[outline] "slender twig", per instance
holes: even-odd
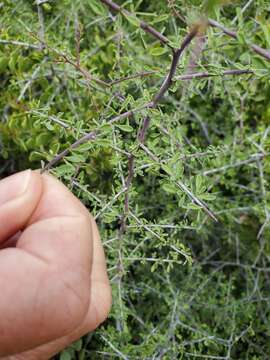
[[[100,336],[104,342],[112,348],[112,349],[121,359],[128,360],[128,357],[119,350],[107,339],[102,335],[100,335]]]
[[[146,77],[157,73],[157,71],[145,71],[147,72],[136,73],[138,74],[131,75],[118,79],[114,80],[109,83],[111,87],[112,86],[118,84],[125,81],[134,79],[139,78]]]
[[[171,10],[173,16],[180,19],[182,22],[186,24],[186,20],[183,15],[182,16],[178,10],[177,11],[176,5],[174,0],[167,0],[169,9]]]
[[[154,154],[141,142],[139,145],[151,159],[155,162],[159,162],[159,161],[158,157]]]
[[[243,14],[252,3],[254,0],[249,0],[244,6],[241,11],[241,14]],[[237,21],[238,17],[237,14],[232,21],[232,25],[233,24]]]
[[[186,80],[199,79],[217,76],[222,76],[220,77],[231,75],[240,75],[249,74],[253,74],[255,73],[251,70],[242,70],[235,69],[231,70],[226,70],[220,73],[220,74],[208,72],[199,72],[191,73],[183,75],[177,76],[174,79],[175,81],[180,80]]]
[[[40,49],[40,46],[38,45],[27,43],[19,41],[11,40],[0,39],[0,44],[9,45],[13,45],[25,47],[35,49]]]
[[[169,39],[161,33],[145,22],[143,21],[139,21],[139,24],[141,28],[142,29],[146,32],[150,34],[160,41],[161,43],[165,44],[169,44]],[[99,0],[106,5],[112,10],[120,13],[128,17],[136,17],[136,16],[125,9],[124,9],[114,2],[110,0]]]
[[[36,2],[37,6],[38,15],[40,30],[39,29],[40,45],[40,49],[42,50],[44,49],[46,45],[44,44],[46,43],[45,36],[45,32],[44,15],[42,6],[42,2],[41,2],[37,0]]]
[[[201,175],[206,176],[220,172],[228,170],[228,169],[238,167],[255,162],[256,162],[261,159],[262,159],[268,155],[270,154],[263,154],[257,153],[259,154],[252,154],[250,158],[246,160],[240,161],[233,164],[226,165],[222,167],[214,169],[207,170],[202,172]]]
[[[80,67],[80,48],[81,34],[80,23],[79,25],[77,14],[75,16],[74,24],[75,22],[74,28],[75,26],[75,34],[76,52],[76,62],[78,67]]]
[[[191,108],[187,108],[187,110],[198,122],[202,130],[202,134],[203,133],[206,140],[209,145],[212,143],[211,138],[208,131],[207,125],[203,120],[199,114]]]
[[[113,204],[122,194],[126,192],[127,189],[126,188],[122,188],[124,189],[120,189],[122,190],[120,191],[106,204],[105,205],[95,216],[95,220],[97,220],[104,211],[113,205]]]
[[[48,51],[50,51],[54,53],[64,60],[64,62],[65,62],[71,65],[77,70],[89,81],[93,81],[102,86],[103,87],[110,87],[110,84],[100,79],[95,77],[89,73],[89,71],[84,68],[81,67],[80,63],[78,63],[78,57],[79,55],[77,53],[76,60],[77,61],[73,61],[73,60],[69,58],[67,54],[61,52],[45,43],[44,44],[44,45]],[[38,40],[38,37],[34,35],[36,34],[31,33],[31,34],[34,38]],[[23,45],[24,43],[20,44],[17,45]],[[40,46],[36,48],[40,49]],[[15,42],[11,42],[9,43],[13,43]],[[1,39],[0,42],[1,44]],[[26,43],[25,46],[27,45]]]
[[[205,202],[199,199],[189,190],[185,184],[183,184],[179,179],[176,183],[179,188],[188,195],[188,196],[191,200],[205,211],[209,216],[210,217],[217,222],[218,222],[218,220],[216,216],[209,208]]]
[[[125,192],[124,209],[124,213],[121,220],[120,231],[119,229],[120,235],[120,236],[125,232],[126,228],[126,223],[127,217],[129,210],[129,192],[132,182],[134,175],[134,162],[135,158],[133,154],[132,153],[129,157],[128,162],[128,174],[127,178],[125,182]]]
[[[227,28],[223,25],[216,21],[211,19],[209,19],[209,25],[212,25],[210,26],[218,28],[221,30],[227,35],[235,39],[238,37],[237,32],[236,32]],[[249,44],[250,48],[259,55],[263,57],[267,60],[270,61],[270,51],[259,46],[255,44]]]
[[[78,54],[77,57],[76,62],[75,62],[69,58],[66,54],[62,53],[59,52],[54,49],[51,49],[54,51],[61,57],[63,58],[65,62],[71,65],[75,68],[89,81],[93,81],[100,85],[104,87],[110,87],[110,85],[106,82],[100,79],[95,77],[89,73],[86,69],[81,67],[80,62],[78,65]]]
[[[56,123],[66,129],[70,128],[70,125],[69,125],[60,119],[53,115],[50,115],[42,113],[36,110],[32,110],[27,113],[32,114],[33,114],[43,118],[45,118],[51,121]]]
[[[130,110],[111,119],[109,122],[109,124],[115,123],[116,122],[125,118],[127,118],[131,116],[135,113],[148,108],[152,108],[153,107],[153,103],[152,102],[144,104],[140,107]]]
[[[17,99],[17,102],[19,102],[23,99],[25,94],[27,90],[31,85],[33,81],[34,81],[42,66],[46,60],[46,58],[39,64],[41,65],[37,66],[30,78],[22,89]]]
[[[113,118],[108,122],[111,124],[124,118],[130,117],[137,111],[148,108],[155,108],[169,89],[173,82],[173,78],[176,72],[179,61],[184,51],[189,45],[193,39],[198,33],[199,29],[199,25],[195,25],[184,38],[181,45],[178,49],[172,49],[173,55],[171,65],[168,74],[164,79],[161,86],[151,102],[143,105],[143,106],[134,110],[130,110]],[[134,175],[134,156],[133,154],[129,157],[128,166],[128,175],[125,184],[125,207],[120,229],[120,235],[125,231],[126,223],[126,217],[129,210],[129,190],[131,186]],[[42,171],[47,170],[61,160],[73,149],[85,142],[96,138],[97,131],[92,131],[84,136],[55,157],[54,159],[50,161]],[[204,202],[198,199],[180,180],[177,184],[196,204],[203,208],[206,213],[213,219],[217,221],[217,219],[213,213]],[[146,132],[150,123],[150,117],[146,116],[143,121],[142,130],[137,135],[138,141],[144,144]],[[165,42],[162,34],[157,33],[155,29],[154,29],[144,22],[140,22],[141,28],[158,38],[162,43],[167,43],[167,38]],[[109,0],[99,0],[108,6],[113,10],[117,11],[129,17],[131,14],[125,10],[121,9],[118,5]],[[85,75],[91,75],[81,69],[79,65],[71,60],[65,55],[61,54],[66,61],[75,67]],[[106,86],[110,86],[106,82]]]

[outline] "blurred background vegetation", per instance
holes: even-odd
[[[261,360],[270,358],[270,188],[270,102],[269,59],[251,50],[252,43],[265,49],[270,49],[270,16],[268,0],[251,0],[226,2],[189,0],[127,1],[118,0],[118,4],[133,14],[128,16],[112,11],[99,0],[69,0],[55,1],[0,0],[0,171],[1,177],[26,168],[41,168],[87,133],[95,131],[97,137],[70,150],[61,160],[50,167],[50,171],[61,179],[87,206],[98,222],[107,257],[109,273],[113,288],[114,305],[109,319],[100,329],[82,339],[58,356],[61,360],[80,359],[236,359]],[[115,122],[109,123],[116,115],[141,107],[155,96],[170,67],[172,59],[170,46],[178,48],[187,32],[196,24],[202,25],[200,33],[185,50],[169,91],[155,109],[145,108]],[[170,40],[166,46],[140,28],[138,19],[146,21]],[[238,33],[235,38],[226,35],[219,27],[207,26],[207,17]],[[143,143],[139,138],[146,116],[151,120]],[[210,209],[218,221],[214,221],[204,209]],[[182,75],[204,73],[187,79]]]

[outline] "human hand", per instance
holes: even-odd
[[[95,329],[107,317],[111,304],[111,292],[106,270],[104,254],[96,224],[80,201],[61,183],[51,176],[27,170],[4,179],[0,183],[0,358],[8,360],[46,360],[83,335]]]

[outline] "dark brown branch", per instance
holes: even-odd
[[[149,127],[150,123],[150,117],[148,116],[147,115],[144,119],[143,123],[142,128],[139,132],[137,136],[138,141],[143,144],[145,140],[146,133]]]
[[[159,90],[153,99],[153,106],[151,107],[156,107],[157,105],[163,97],[170,87],[173,81],[173,78],[176,72],[178,64],[182,54],[186,48],[191,42],[193,38],[197,35],[199,29],[198,26],[194,26],[191,30],[185,37],[179,49],[173,50],[173,56],[169,72],[163,81],[163,82]],[[138,135],[137,137],[140,142],[144,143],[146,134],[146,132],[150,124],[150,119],[148,115],[144,120],[143,124],[142,129]]]
[[[210,26],[218,28],[221,30],[227,35],[235,39],[237,39],[237,32],[231,30],[227,28],[221,24],[214,20],[210,19],[209,20],[209,25],[212,25]],[[259,55],[263,57],[267,60],[270,61],[270,51],[259,46],[255,44],[251,44],[250,47],[251,49]]]
[[[267,50],[255,44],[251,44],[251,47],[255,52],[263,57],[269,61],[270,61],[270,51]]]
[[[173,53],[173,57],[170,69],[168,74],[164,80],[159,91],[158,92],[154,97],[153,102],[155,107],[158,104],[171,85],[181,56],[185,49],[191,42],[193,38],[197,35],[198,31],[198,26],[194,26],[191,30],[185,37],[182,43],[180,48],[176,49]]]
[[[140,27],[146,32],[150,34],[160,41],[161,43],[165,44],[169,44],[169,39],[144,21],[139,21]],[[111,10],[118,12],[128,17],[130,16],[135,17],[135,15],[134,15],[128,11],[122,8],[117,4],[110,0],[100,0],[103,4],[107,5]]]

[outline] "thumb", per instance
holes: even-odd
[[[0,217],[1,221],[0,228],[0,244],[9,239],[13,235],[24,228],[35,209],[40,199],[42,192],[42,181],[40,175],[30,170],[26,170],[6,178],[0,181]]]

